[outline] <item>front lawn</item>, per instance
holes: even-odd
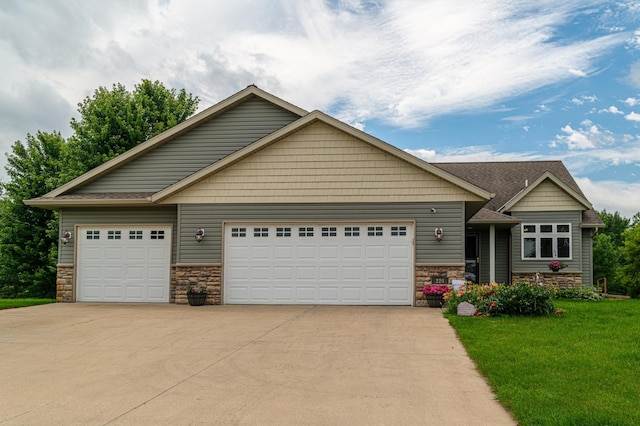
[[[57,301],[54,299],[0,299],[0,310],[5,309],[24,307],[45,304],[54,303]]]
[[[640,300],[605,300],[597,302],[558,300],[555,307],[565,311],[561,316],[539,317],[503,317],[485,318],[449,316],[449,320],[469,354],[494,390],[501,403],[510,410],[521,425],[640,425]]]

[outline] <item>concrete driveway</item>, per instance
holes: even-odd
[[[185,424],[258,425],[325,425],[352,424],[383,425],[514,425],[512,417],[498,404],[483,378],[479,375],[439,309],[399,307],[258,306],[206,306],[95,304],[51,304],[47,305],[0,311],[0,425],[78,424],[85,425],[181,425]]]

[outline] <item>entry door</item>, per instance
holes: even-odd
[[[480,268],[479,267],[480,260],[479,255],[479,234],[475,233],[468,233],[466,237],[465,252],[465,280],[475,283],[479,283]]]

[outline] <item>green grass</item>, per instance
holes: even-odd
[[[485,376],[502,404],[511,411],[520,425],[640,425],[640,300],[605,300],[597,302],[558,300],[555,306],[565,311],[561,316],[543,317],[508,317],[482,318],[449,316],[449,320],[471,357]]]
[[[17,308],[37,305],[53,303],[57,301],[54,299],[0,299],[0,310],[4,309]]]

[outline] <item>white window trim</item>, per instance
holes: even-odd
[[[521,224],[521,237],[520,241],[521,251],[521,260],[526,261],[555,260],[553,259],[572,261],[573,250],[572,225],[571,223],[545,223],[529,222]],[[552,257],[541,257],[541,251],[540,242],[541,238],[553,238],[553,250]],[[556,252],[558,238],[569,238],[569,257],[559,257],[557,251]],[[536,257],[525,257],[525,238],[535,238],[536,242]],[[552,232],[540,232],[540,225],[550,225],[554,228]],[[557,233],[557,226],[565,225],[569,227],[569,232]],[[536,232],[532,233],[525,233],[523,229],[527,226],[536,226]]]

